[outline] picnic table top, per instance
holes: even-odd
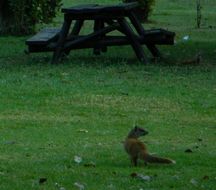
[[[115,13],[127,11],[138,7],[139,6],[137,2],[132,2],[130,3],[122,3],[114,5],[105,5],[91,4],[87,4],[75,6],[67,8],[63,8],[62,11],[63,13],[70,14],[91,14],[108,13]]]

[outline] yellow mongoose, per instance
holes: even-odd
[[[144,129],[137,126],[135,126],[129,133],[124,143],[124,147],[130,158],[133,165],[136,166],[137,166],[137,160],[140,159],[144,160],[146,164],[147,163],[163,163],[167,164],[176,163],[174,160],[171,160],[166,158],[162,158],[150,155],[147,151],[146,145],[142,142],[137,139],[140,137],[148,134],[148,132]]]

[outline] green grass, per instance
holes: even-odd
[[[83,50],[72,52],[68,59],[59,65],[49,65],[52,54],[35,54],[27,55],[23,53],[25,46],[24,41],[29,37],[0,37],[0,162],[0,190],[11,190],[31,189],[40,190],[55,190],[60,188],[55,185],[57,183],[66,189],[79,189],[73,185],[77,182],[84,185],[86,189],[92,190],[97,189],[126,189],[165,190],[170,189],[183,190],[187,189],[214,190],[216,183],[215,161],[216,153],[215,147],[216,133],[216,69],[215,65],[216,51],[216,40],[215,36],[216,24],[213,20],[216,15],[213,11],[214,1],[206,1],[205,10],[207,19],[200,30],[195,28],[195,11],[191,11],[194,5],[189,1],[172,1],[162,0],[157,3],[150,23],[146,25],[147,28],[156,27],[163,27],[176,32],[176,46],[166,47],[160,47],[168,62],[151,63],[149,66],[138,63],[136,57],[130,47],[110,48],[108,52],[98,57],[92,55],[92,50]],[[142,139],[147,145],[150,152],[176,160],[178,164],[169,166],[159,165],[151,165],[145,166],[140,162],[137,168],[131,166],[121,142],[134,124],[144,126],[150,133]],[[193,56],[198,52],[202,53],[202,63],[196,66],[192,65],[184,66],[178,63]],[[134,172],[151,176],[153,180],[146,182],[129,176]],[[73,157],[77,155],[82,157],[83,161],[79,164],[75,163]],[[182,42],[182,37],[189,34],[191,39],[187,42]],[[47,182],[42,185],[38,184],[39,178],[47,178]],[[62,20],[61,14],[53,24],[58,26]],[[65,6],[74,5],[75,1],[65,1]],[[95,163],[96,167],[85,167],[84,164]],[[191,149],[194,153],[185,153],[185,149]],[[190,183],[192,179],[196,180],[197,184]],[[117,1],[105,1],[110,4]],[[213,25],[212,29],[207,27]]]

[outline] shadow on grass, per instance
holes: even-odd
[[[188,42],[180,42],[172,46],[157,46],[163,55],[163,59],[153,59],[148,50],[145,47],[144,50],[147,55],[149,62],[148,64],[140,63],[137,58],[133,51],[130,47],[124,47],[121,49],[118,47],[110,48],[109,51],[98,56],[93,55],[91,49],[85,50],[72,51],[70,55],[59,62],[60,63],[52,66],[70,65],[73,66],[75,65],[89,67],[105,67],[122,65],[135,66],[147,65],[172,66],[178,66],[189,67],[181,63],[187,60],[193,59],[199,52],[201,56],[201,60],[200,65],[207,66],[212,66],[216,65],[216,41],[212,41],[206,42],[207,41],[199,42],[190,41]],[[19,65],[19,67],[24,66],[26,67],[34,65],[37,66],[51,66],[52,53],[33,53],[29,55],[25,55],[24,52],[19,49],[19,51],[13,51],[13,49],[18,49],[16,43],[14,43],[11,48],[12,49],[10,53],[0,55],[0,67],[5,67]],[[191,64],[190,66],[196,66],[196,64]]]

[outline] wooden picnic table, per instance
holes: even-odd
[[[154,57],[160,57],[161,55],[155,44],[163,45],[161,44],[173,44],[175,33],[161,29],[145,30],[137,18],[135,12],[134,12],[138,6],[138,3],[124,3],[116,5],[103,5],[93,4],[81,5],[68,8],[63,8],[62,11],[64,14],[64,22],[61,29],[45,29],[26,41],[29,52],[39,52],[54,51],[52,63],[57,63],[63,54],[69,54],[71,50],[76,49],[93,48],[95,54],[100,54],[100,52],[106,52],[108,46],[131,45],[139,61],[146,63],[147,59],[143,49],[142,44],[145,44]],[[86,35],[80,35],[80,32],[86,20],[93,20],[94,25],[91,33]],[[119,31],[122,35],[108,35],[114,31]]]

